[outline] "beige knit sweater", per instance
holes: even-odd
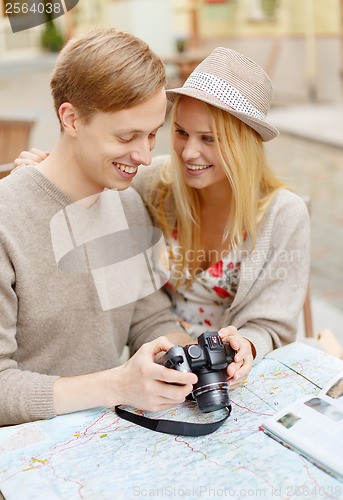
[[[50,230],[50,223],[55,214],[74,202],[34,167],[25,167],[0,181],[0,414],[0,426],[54,417],[53,387],[56,376],[80,374],[107,369],[119,365],[119,358],[125,345],[129,345],[132,352],[148,341],[178,329],[170,314],[170,302],[164,292],[159,291],[140,300],[114,309],[102,310],[93,277],[89,273],[67,272],[59,269],[54,255]],[[151,224],[140,198],[134,190],[130,188],[119,193],[128,223],[144,225]]]

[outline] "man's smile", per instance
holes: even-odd
[[[120,163],[114,162],[112,162],[114,166],[122,172],[124,172],[128,174],[136,174],[137,170],[138,170],[138,166],[132,166]]]

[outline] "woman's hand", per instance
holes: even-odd
[[[223,328],[218,332],[223,341],[229,343],[232,348],[237,352],[234,358],[234,362],[229,365],[227,369],[227,373],[230,387],[233,389],[241,385],[247,377],[251,369],[255,353],[255,349],[252,343],[248,340],[241,336],[236,328],[232,326]]]
[[[14,168],[20,167],[24,165],[36,165],[47,158],[50,154],[48,152],[44,152],[36,148],[33,148],[29,151],[22,151],[19,155],[14,161]]]

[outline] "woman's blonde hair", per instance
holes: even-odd
[[[276,191],[285,186],[273,173],[268,165],[262,140],[258,133],[239,119],[220,109],[204,103],[210,116],[216,147],[224,169],[231,191],[230,210],[229,215],[223,236],[223,243],[227,243],[228,249],[238,249],[242,248],[245,238],[249,237],[251,244],[251,251],[255,247],[257,235],[257,227],[268,205]],[[160,196],[158,211],[154,210],[153,215],[166,234],[169,239],[174,228],[167,223],[168,215],[164,213],[163,204],[163,199],[168,193],[174,196],[176,207],[176,223],[180,253],[177,260],[179,271],[187,268],[193,277],[195,270],[196,261],[187,262],[187,256],[190,249],[195,256],[200,248],[201,229],[200,224],[200,202],[197,190],[187,185],[184,180],[183,167],[177,155],[174,150],[170,161],[164,165],[161,174]],[[178,101],[176,101],[172,114],[172,124],[176,121]]]
[[[84,34],[69,41],[59,54],[50,84],[56,112],[59,119],[59,109],[62,103],[69,102],[77,108],[82,118],[87,122],[95,111],[112,112],[132,107],[153,95],[166,83],[165,69],[161,60],[149,47],[147,43],[131,34],[110,29],[103,29]]]

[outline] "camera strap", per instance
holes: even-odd
[[[138,425],[157,432],[177,435],[197,437],[198,436],[203,436],[212,433],[222,426],[230,415],[231,411],[231,406],[226,407],[227,415],[222,419],[215,422],[205,423],[203,424],[162,419],[152,419],[141,415],[135,414],[123,409],[119,406],[115,406],[115,411],[119,417]]]

